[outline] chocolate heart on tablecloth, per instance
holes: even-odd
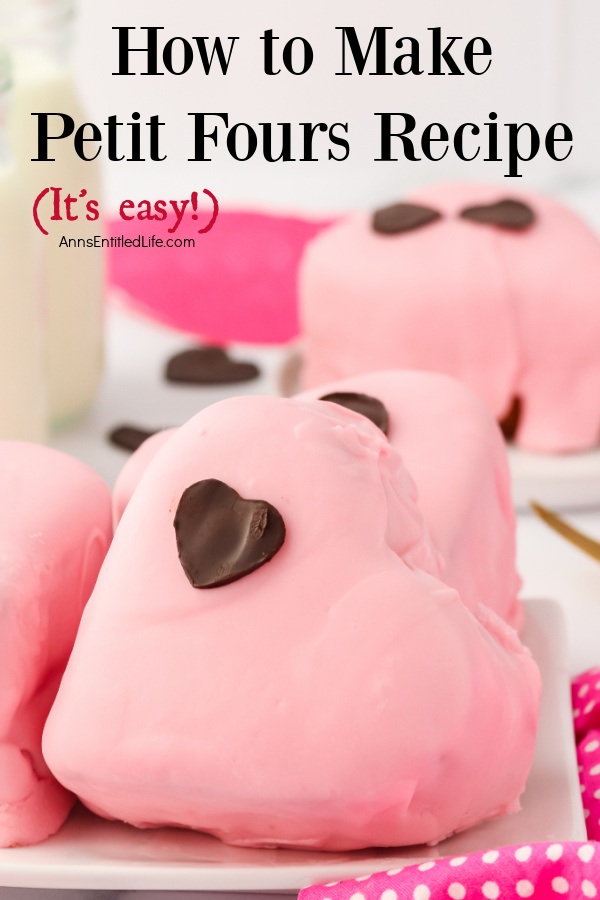
[[[122,425],[112,429],[108,435],[109,441],[114,445],[122,449],[132,452],[136,450],[150,437],[157,433],[156,430],[145,429],[130,425]]]
[[[433,209],[424,206],[411,203],[399,203],[376,210],[373,215],[372,228],[376,233],[391,235],[418,229],[435,221],[441,217],[440,213]]]
[[[257,378],[260,374],[258,367],[251,362],[239,362],[229,357],[224,349],[216,346],[206,346],[186,350],[172,357],[167,364],[165,376],[168,381],[191,384],[224,384],[244,382]]]
[[[333,392],[320,397],[320,400],[332,402],[358,413],[369,419],[386,435],[388,434],[389,424],[389,416],[386,408],[382,402],[376,398],[363,393],[347,392]]]
[[[186,576],[194,588],[212,588],[228,584],[252,572],[273,558],[283,544],[285,537],[285,525],[279,511],[267,501],[244,499],[232,488],[218,479],[205,479],[186,488],[179,502],[174,522],[179,557]]]
[[[460,211],[460,217],[481,224],[489,225],[508,230],[522,230],[529,227],[535,221],[535,214],[529,206],[521,201],[510,199],[505,199],[492,204],[468,207]]]

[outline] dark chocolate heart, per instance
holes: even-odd
[[[460,213],[460,217],[480,224],[489,225],[508,230],[523,230],[531,226],[535,219],[535,215],[532,209],[526,204],[518,200],[510,199],[505,199],[492,204],[464,208]]]
[[[140,428],[136,426],[124,425],[113,428],[107,437],[115,446],[132,452],[138,449],[146,440],[157,432],[157,430],[149,430]]]
[[[178,505],[174,521],[179,558],[187,578],[195,588],[212,588],[228,584],[250,573],[270,560],[283,545],[286,531],[282,516],[275,507],[265,501],[244,499],[232,488],[218,479],[207,479],[193,484],[184,491]]]
[[[410,203],[398,203],[378,210],[373,214],[372,227],[375,232],[382,234],[392,235],[417,229],[427,225],[441,218],[440,213],[433,209]]]
[[[514,441],[522,415],[523,407],[523,403],[521,397],[515,396],[508,411],[503,418],[499,421],[499,425],[505,438],[509,442]]]
[[[387,436],[389,427],[389,416],[386,408],[382,402],[376,398],[362,393],[346,392],[334,392],[320,397],[321,400],[332,402],[363,415],[369,419]]]
[[[252,363],[246,362],[239,362],[230,358],[224,349],[219,347],[207,346],[184,351],[172,357],[167,364],[165,376],[168,381],[192,384],[226,384],[243,382],[255,379],[261,374],[258,367]]]

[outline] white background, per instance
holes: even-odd
[[[522,183],[547,189],[565,189],[600,173],[600,129],[597,101],[596,43],[600,32],[600,9],[597,0],[506,0],[494,3],[477,0],[419,0],[411,3],[388,0],[303,0],[302,4],[285,0],[228,0],[212,3],[201,0],[102,0],[81,0],[73,60],[90,119],[100,124],[112,113],[126,121],[132,111],[161,117],[168,160],[160,163],[110,162],[104,167],[107,197],[113,207],[125,196],[189,195],[190,190],[209,187],[228,204],[281,208],[330,209],[378,203],[426,181],[454,178],[502,180],[507,164],[463,163],[450,154],[440,163],[377,162],[378,125],[373,112],[411,112],[422,126],[437,120],[449,128],[467,120],[482,124],[493,109],[501,122],[532,121],[543,131],[556,121],[567,121],[576,136],[570,160],[557,164],[540,155],[536,161],[523,167]],[[346,161],[268,163],[256,158],[244,163],[231,160],[220,147],[212,163],[186,163],[192,144],[192,121],[187,112],[229,112],[232,121],[350,122],[351,157]],[[409,34],[420,39],[426,66],[429,60],[429,27],[440,26],[445,35],[486,36],[493,48],[493,64],[485,76],[334,76],[340,57],[340,40],[334,26],[353,25],[361,37],[368,37],[375,25],[392,25],[394,40]],[[205,76],[198,60],[185,76],[125,77],[110,74],[117,66],[117,36],[112,26],[164,26],[164,37],[204,35],[238,36],[228,75]],[[262,72],[262,33],[268,27],[284,38],[303,34],[314,48],[315,60],[308,74],[269,77]],[[142,40],[146,33],[139,31],[132,40]]]

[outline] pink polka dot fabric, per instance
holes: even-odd
[[[573,681],[572,692],[573,714],[584,811],[588,835],[592,839],[600,841],[600,666],[585,672]]]
[[[475,900],[515,900],[532,897],[536,900],[548,900],[600,898],[600,842],[600,797],[600,667],[588,671],[577,677],[572,684],[573,712],[583,801],[589,839],[587,843],[563,842],[513,846],[494,849],[465,856],[435,860],[332,884],[307,887],[300,892],[299,900]]]
[[[594,898],[600,895],[600,846],[590,843],[541,844],[507,847],[461,857],[426,862],[420,865],[378,873],[365,877],[322,886],[305,888],[300,894],[300,900],[443,900],[458,900],[518,898],[579,898]]]

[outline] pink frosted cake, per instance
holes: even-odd
[[[0,441],[0,491],[4,513],[0,526],[0,847],[37,843],[56,831],[66,818],[75,798],[54,780],[41,754],[42,729],[73,645],[82,610],[92,590],[111,537],[110,492],[100,478],[80,462],[54,450],[32,444]]]
[[[94,811],[144,827],[172,824],[208,831],[233,844],[338,849],[431,842],[517,808],[533,755],[540,687],[538,669],[512,629],[484,604],[470,609],[456,588],[444,582],[444,561],[417,504],[415,486],[397,451],[376,424],[335,402],[243,396],[210,406],[162,442],[140,478],[122,517],[92,597],[84,613],[76,644],[44,733],[44,753],[54,775]],[[473,565],[481,549],[472,533]],[[403,430],[392,411],[392,429]],[[514,587],[512,562],[506,582]],[[506,491],[498,469],[498,492]]]
[[[585,450],[596,446],[600,433],[600,241],[574,213],[548,197],[510,192],[501,186],[455,184],[425,188],[403,202],[376,212],[350,215],[315,238],[308,246],[300,270],[301,321],[304,338],[305,383],[308,387],[379,369],[402,368],[438,371],[457,377],[481,396],[498,419],[504,420],[521,448],[552,453]]]
[[[498,427],[481,401],[454,379],[434,373],[392,371],[373,373],[325,385],[298,396],[315,399],[332,395],[338,403],[353,402],[343,398],[353,394],[366,395],[382,403],[388,415],[386,432],[391,444],[399,453],[417,487],[418,503],[440,558],[441,576],[445,583],[457,590],[463,601],[474,611],[483,603],[517,629],[521,626],[522,610],[517,597],[520,581],[515,568],[515,523],[505,445]]]
[[[300,394],[299,398],[316,399],[334,394],[338,404],[347,402],[350,394],[367,395],[375,403],[383,404],[388,439],[401,456],[416,485],[419,505],[439,555],[443,580],[458,591],[463,601],[473,610],[483,603],[517,629],[521,626],[522,612],[517,596],[520,583],[515,567],[515,519],[510,492],[510,482],[505,449],[498,427],[483,404],[469,390],[453,379],[434,373],[391,371],[374,373],[337,382]],[[113,498],[115,525],[119,520],[147,466],[176,429],[171,429],[152,435],[129,459],[116,482]]]

